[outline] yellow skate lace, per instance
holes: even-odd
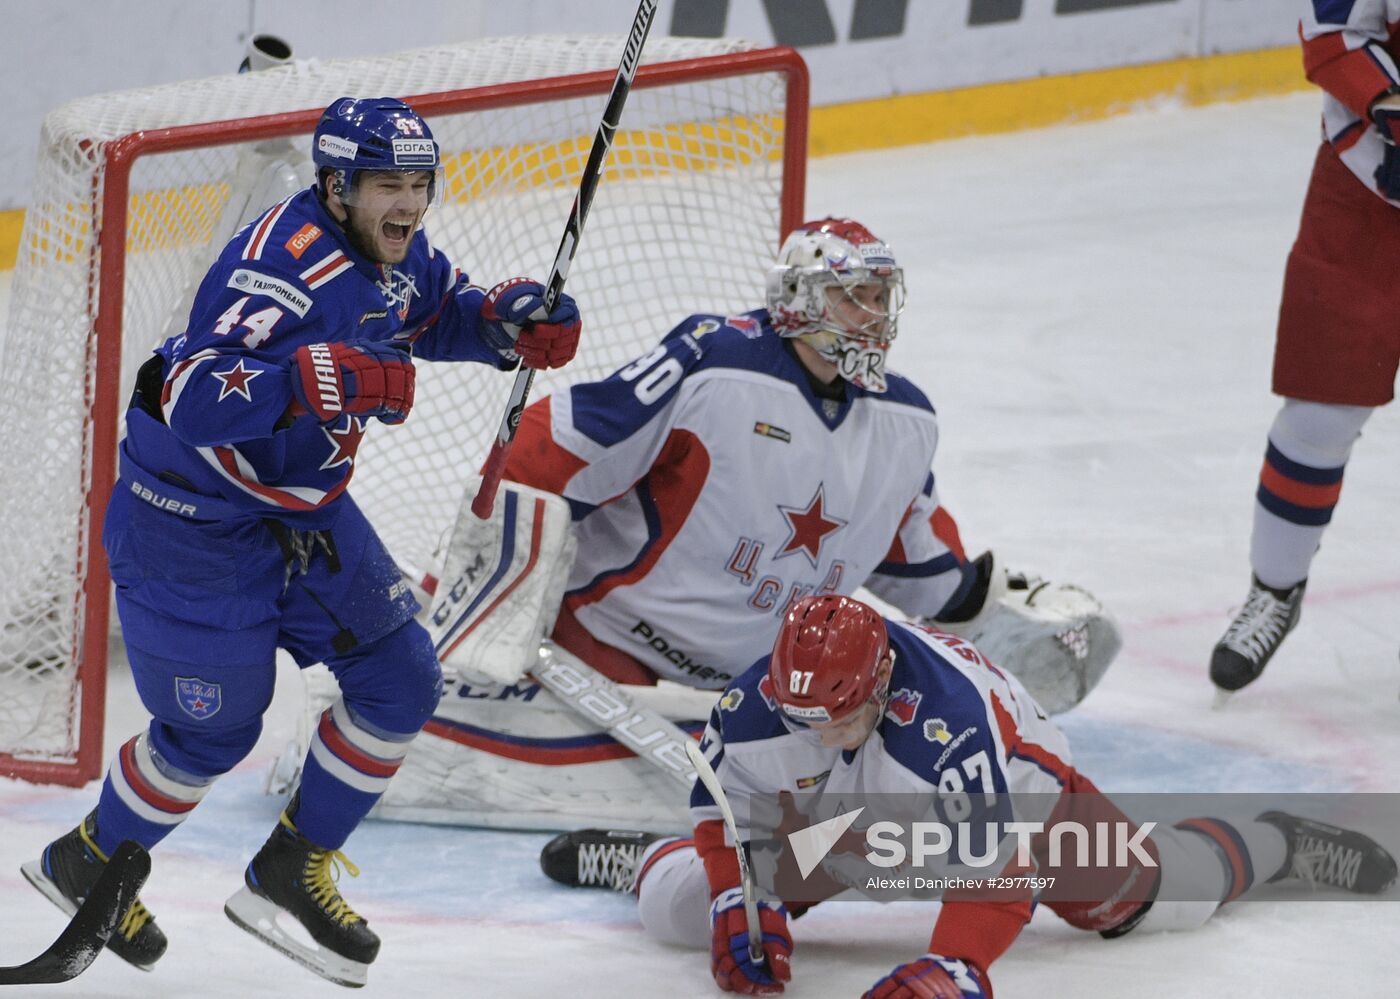
[[[314,848],[309,852],[303,870],[304,885],[318,905],[334,920],[343,926],[365,921],[344,899],[337,890],[336,883],[342,870],[352,877],[359,877],[360,870],[342,851]],[[280,818],[282,824],[297,833],[295,825],[290,821],[284,812]]]
[[[137,897],[127,910],[117,928],[117,932],[130,942],[142,928],[154,918]],[[88,831],[86,822],[79,824],[78,830],[80,838],[93,854],[106,864],[110,859],[98,846]]]

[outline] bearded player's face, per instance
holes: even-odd
[[[381,171],[366,171],[357,176],[353,202],[338,201],[345,216],[343,224],[352,241],[361,252],[378,263],[391,264],[402,262],[406,257],[414,235],[428,207],[431,175],[428,171],[401,172]]]

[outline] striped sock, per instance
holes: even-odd
[[[649,845],[641,857],[633,886],[633,893],[639,892],[642,880],[652,869],[657,862],[676,851],[688,848],[692,850],[696,847],[693,837],[685,838],[669,838],[661,839]]]
[[[415,734],[391,733],[378,728],[363,719],[339,697],[323,714],[311,743],[302,778],[301,791],[302,806],[296,820],[299,831],[318,846],[327,849],[339,849],[353,830],[378,800],[401,765]]]
[[[1225,872],[1225,888],[1221,904],[1235,900],[1254,884],[1255,874],[1249,849],[1239,831],[1232,825],[1222,820],[1213,818],[1193,818],[1177,823],[1175,828],[1199,834],[1208,840],[1217,853]]]
[[[149,732],[143,732],[123,745],[109,768],[99,800],[97,845],[105,855],[110,855],[123,840],[131,839],[149,849],[174,830],[206,795],[215,778],[191,775],[170,765],[152,748]]]

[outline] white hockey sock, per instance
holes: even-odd
[[[643,853],[637,887],[639,917],[647,934],[657,941],[687,948],[707,948],[710,941],[709,914],[709,885],[703,863],[691,840],[663,839],[653,844]]]

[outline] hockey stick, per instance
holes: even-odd
[[[734,845],[737,856],[749,944],[748,949],[751,962],[757,967],[763,967],[766,961],[762,945],[762,932],[752,878],[746,853],[738,835],[737,826],[729,802],[717,775],[697,745],[692,742],[687,744],[686,750],[695,769],[697,777],[710,793],[720,811]]]
[[[530,672],[541,684],[574,711],[604,728],[615,739],[686,787],[692,787],[696,774],[687,761],[687,754],[697,743],[676,725],[652,709],[635,704],[616,684],[576,658],[551,648],[541,654],[540,663]]]
[[[137,896],[150,871],[151,864],[148,852],[133,841],[124,841],[115,851],[90,892],[59,937],[41,954],[25,964],[0,968],[0,985],[66,982],[82,973],[96,958]]]
[[[601,173],[602,166],[620,119],[657,6],[657,0],[640,0],[611,92],[589,154],[562,238],[552,265],[544,296],[544,308],[547,314],[553,311],[564,286]],[[511,445],[515,437],[535,375],[535,370],[522,366],[517,372],[502,423],[482,470],[482,483],[471,505],[472,512],[482,519],[489,518]]]

